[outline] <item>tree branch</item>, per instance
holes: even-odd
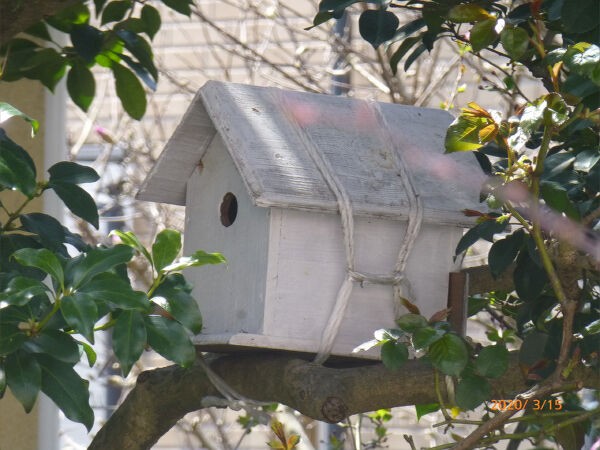
[[[210,367],[239,393],[254,400],[283,403],[314,419],[335,423],[351,415],[383,408],[437,402],[433,387],[434,373],[430,366],[418,360],[412,360],[399,371],[391,372],[381,364],[365,361],[343,361],[328,367],[316,365],[295,355],[270,352],[254,352],[221,355],[213,358]],[[207,397],[221,397],[198,364],[189,369],[173,366],[142,372],[136,386],[94,439],[88,450],[115,448],[123,450],[147,450],[186,413],[207,407]],[[510,399],[511,394],[528,390],[513,354],[512,365],[503,377],[497,380],[494,396],[503,395]],[[572,379],[587,387],[600,388],[600,378],[580,366],[572,374]],[[446,397],[445,387],[441,394]]]

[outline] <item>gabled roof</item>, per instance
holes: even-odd
[[[483,175],[472,154],[443,155],[445,132],[453,117],[445,111],[316,94],[287,91],[277,89],[210,81],[201,88],[138,194],[139,199],[185,205],[186,184],[217,132],[221,136],[255,204],[259,206],[276,206],[314,210],[337,210],[336,200],[322,174],[308,152],[307,145],[315,145],[334,169],[335,175],[347,191],[356,214],[403,218],[408,212],[408,204],[391,151],[399,151],[423,200],[425,221],[465,226],[470,223],[460,211],[466,208],[476,209]]]

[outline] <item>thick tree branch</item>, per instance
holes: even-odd
[[[392,373],[380,364],[361,362],[359,366],[339,365],[335,367],[323,367],[301,359],[296,355],[265,352],[224,355],[214,358],[210,364],[212,369],[240,394],[258,401],[283,403],[314,419],[337,423],[350,415],[382,408],[437,402],[433,387],[434,374],[430,366],[416,360],[411,361],[401,370]],[[88,449],[93,450],[116,448],[123,450],[141,450],[149,448],[185,414],[206,407],[206,397],[222,397],[212,385],[199,365],[188,369],[172,366],[142,373],[135,388],[100,431]],[[514,357],[512,366],[495,386],[493,398],[511,398],[515,393],[528,390]],[[600,377],[580,368],[572,373],[573,380],[587,387],[600,388]]]
[[[46,17],[55,14],[61,10],[76,3],[80,3],[83,0],[0,0],[0,47],[16,35],[42,20]]]

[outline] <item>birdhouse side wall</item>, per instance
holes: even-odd
[[[265,310],[264,335],[286,338],[291,350],[315,352],[334,305],[339,288],[346,274],[346,259],[339,214],[313,213],[276,208],[272,208],[270,219],[271,227]],[[447,303],[448,273],[455,269],[453,259],[454,249],[462,234],[461,228],[424,223],[408,262],[406,273],[414,295],[407,295],[420,309],[422,314],[428,317],[435,312],[445,308]],[[376,329],[394,327],[395,311],[392,286],[363,283],[355,283],[332,354],[349,355],[353,348],[371,339]],[[379,274],[390,274],[394,269],[398,253],[406,231],[406,221],[359,217],[355,218],[355,270]]]
[[[237,332],[252,333],[260,332],[263,322],[268,240],[268,209],[254,206],[231,158],[224,146],[222,139],[217,135],[210,145],[200,166],[194,172],[187,185],[185,240],[185,253],[189,254],[199,249],[211,252],[221,252],[227,259],[227,265],[195,267],[186,275],[194,285],[194,295],[199,304],[204,323],[203,334],[218,335]],[[237,208],[231,205],[231,195],[235,196]],[[223,222],[233,218],[227,227]]]

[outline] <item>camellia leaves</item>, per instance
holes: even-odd
[[[100,52],[102,48],[104,38],[104,34],[98,29],[86,23],[84,24],[74,26],[70,32],[71,40],[76,51],[83,60],[88,63],[92,62],[94,59]]]
[[[160,232],[156,237],[152,247],[152,255],[155,269],[159,271],[173,262],[181,250],[182,244],[181,239],[181,235],[178,231],[167,229]]]
[[[489,46],[497,39],[498,35],[495,30],[497,22],[496,19],[488,19],[477,22],[471,29],[469,41],[470,41],[473,52],[477,52]]]
[[[512,60],[518,60],[525,55],[529,47],[529,36],[524,29],[516,27],[505,27],[500,34],[501,43]]]
[[[512,234],[495,242],[492,246],[488,254],[488,264],[493,277],[495,278],[502,274],[510,265],[514,260],[523,244],[524,231],[518,230]]]
[[[464,341],[458,336],[454,334],[445,334],[442,338],[438,340],[431,345],[427,356],[433,365],[444,374],[452,376],[458,376],[466,366],[468,361],[469,355],[467,347]]]
[[[114,351],[120,363],[123,375],[127,376],[133,365],[139,358],[145,348],[147,337],[146,328],[142,314],[137,311],[122,311],[116,321],[113,331],[112,343]]]
[[[133,290],[130,284],[126,282],[117,275],[109,273],[105,273],[97,276],[85,284],[77,291],[85,293],[96,300],[99,300],[116,307],[128,310],[133,310],[146,311],[150,308],[150,304],[146,295],[144,292]]]
[[[174,10],[180,13],[189,17],[191,14],[191,5],[194,0],[162,0],[165,5]]]
[[[528,252],[523,251],[519,253],[513,277],[516,292],[523,301],[534,301],[541,295],[548,280],[545,270],[536,263],[531,257]]]
[[[59,252],[67,252],[63,244],[67,239],[65,229],[61,223],[56,219],[49,215],[41,213],[31,213],[29,214],[24,214],[19,217],[23,229],[34,234],[37,234],[41,242],[46,248]]]
[[[457,405],[464,410],[470,410],[475,408],[490,397],[491,393],[491,387],[488,381],[482,377],[472,375],[461,379],[456,388],[455,396]]]
[[[381,8],[374,10],[366,10],[362,12],[359,18],[359,31],[362,37],[375,48],[394,37],[397,28],[399,24],[399,18],[393,13]]]
[[[67,89],[71,98],[76,105],[84,111],[87,111],[92,102],[95,95],[95,82],[94,77],[89,69],[81,62],[75,61],[67,76]]]
[[[18,190],[27,196],[32,197],[36,191],[36,171],[33,161],[27,152],[8,137],[3,129],[0,128],[0,187]]]
[[[51,354],[53,358],[66,363],[74,364],[78,362],[80,358],[78,342],[70,335],[60,330],[44,329],[41,333],[27,341],[24,346],[31,353],[41,353]]]
[[[154,292],[156,296],[164,297],[167,302],[166,309],[168,313],[189,330],[193,333],[197,334],[201,332],[202,328],[202,317],[196,300],[184,289],[178,288],[176,284],[165,282]]]
[[[407,347],[404,343],[391,340],[384,343],[381,347],[381,359],[383,363],[388,369],[393,370],[397,370],[402,367],[407,360],[409,356],[409,352]]]
[[[36,360],[29,354],[23,351],[18,351],[11,354],[6,358],[5,367],[7,383],[12,392],[22,405],[27,413],[31,411],[34,405],[41,387],[41,369]]]
[[[49,182],[59,182],[77,184],[92,183],[98,181],[100,177],[96,171],[91,167],[68,161],[62,161],[55,164],[48,169],[48,172],[50,176]]]
[[[135,234],[131,231],[125,232],[118,230],[114,230],[109,234],[112,236],[117,236],[123,244],[128,246],[136,250],[141,254],[145,256],[149,263],[153,264],[152,257],[148,251],[141,243]]]
[[[123,19],[125,15],[132,7],[132,2],[129,0],[115,0],[106,5],[106,6],[102,12],[101,21],[101,25],[112,22],[117,22]]]
[[[53,189],[57,195],[64,203],[71,212],[89,223],[97,229],[99,226],[99,217],[96,203],[90,194],[76,184],[59,181],[49,181],[49,187]]]
[[[199,250],[189,257],[182,257],[170,264],[162,268],[163,273],[180,271],[190,267],[196,267],[209,264],[218,264],[225,263],[226,261],[225,257],[219,253],[207,253],[201,250]]]
[[[480,6],[475,4],[460,4],[451,8],[448,14],[448,19],[453,22],[458,23],[462,23],[477,22],[483,20],[489,19],[493,19],[493,16]]]
[[[547,205],[554,210],[560,213],[564,213],[568,217],[574,220],[579,220],[580,216],[579,212],[568,196],[567,190],[558,183],[544,181],[540,185],[540,192],[542,197]]]
[[[66,322],[77,332],[84,336],[89,342],[94,343],[94,327],[98,317],[98,310],[94,298],[87,294],[82,292],[76,292],[71,296],[66,296],[62,298],[60,305],[61,312]]]
[[[434,413],[432,412],[437,412],[440,408],[440,407],[439,403],[430,403],[432,404],[427,404],[415,405],[415,408],[418,422],[420,418],[427,414]]]
[[[39,128],[39,122],[36,120],[25,114],[13,106],[5,102],[0,102],[0,123],[2,123],[9,119],[13,117],[19,117],[31,124],[32,138],[38,132]]]
[[[159,30],[161,26],[161,20],[160,13],[153,7],[147,4],[142,7],[140,16],[145,25],[145,32],[152,40],[156,34]]]
[[[509,353],[505,345],[501,344],[495,344],[497,345],[483,347],[475,361],[475,370],[479,375],[490,378],[497,378],[503,375],[506,371],[509,364]]]
[[[59,260],[54,253],[47,249],[41,249],[23,248],[15,252],[13,256],[19,263],[23,265],[40,269],[49,274],[60,286],[64,286],[64,273],[63,268]]]
[[[156,352],[168,359],[184,367],[189,367],[195,359],[195,349],[182,325],[177,322],[161,316],[153,315],[145,317],[148,343]]]
[[[138,78],[128,69],[119,64],[113,64],[112,68],[115,81],[116,91],[125,111],[133,118],[137,120],[141,119],[146,111],[147,103],[145,92]]]
[[[71,365],[57,360],[49,356],[40,354],[36,358],[42,370],[42,380],[41,387],[43,392],[54,401],[54,402],[70,420],[83,424],[89,431],[93,425],[94,419],[94,414],[89,404],[89,396],[88,385],[84,380],[80,378]]]
[[[26,277],[16,276],[10,280],[7,287],[4,292],[0,292],[0,301],[2,301],[9,305],[22,306],[26,304],[35,296],[45,294],[49,289],[44,283],[38,280]]]
[[[91,250],[85,254],[71,260],[67,265],[67,275],[71,285],[77,287],[86,283],[99,274],[107,271],[118,265],[128,262],[133,257],[133,251],[130,247],[123,245],[119,245],[109,248],[99,248]]]

